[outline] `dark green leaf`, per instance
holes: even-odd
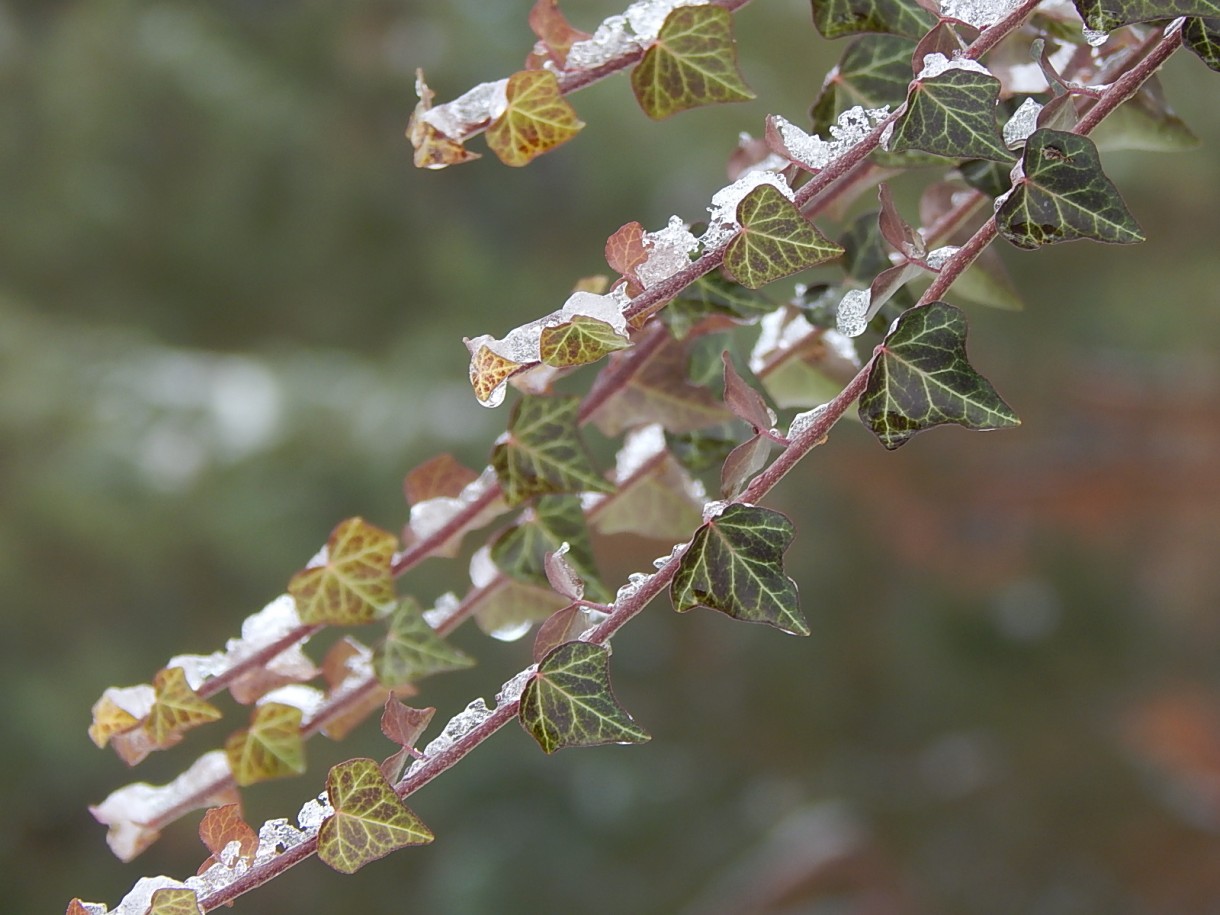
[[[544,586],[550,585],[545,568],[545,554],[555,551],[564,541],[570,544],[566,559],[585,582],[586,591],[591,600],[605,600],[609,595],[599,579],[580,500],[577,496],[558,495],[540,497],[532,511],[519,522],[499,536],[491,545],[491,558],[498,568],[518,581]]]
[[[1195,17],[1187,20],[1182,33],[1184,42],[1211,70],[1220,71],[1220,18],[1209,18]]]
[[[834,258],[842,253],[842,249],[822,235],[775,186],[763,183],[748,193],[738,204],[737,218],[742,228],[729,243],[725,251],[724,268],[734,279],[753,289]]]
[[[743,81],[737,66],[736,48],[733,41],[731,16],[724,8],[712,5],[678,7],[669,13],[654,43],[631,74],[632,88],[641,107],[649,117],[660,120],[681,111],[704,105],[749,100],[755,95]]]
[[[855,218],[838,241],[844,250],[843,263],[847,277],[868,285],[877,274],[891,266],[887,248],[880,232],[877,211],[871,211],[862,214]]]
[[[1024,174],[996,213],[999,232],[1017,247],[1031,249],[1054,243],[1086,238],[1112,243],[1127,244],[1143,241],[1144,237],[1116,189],[1102,170],[1096,147],[1087,137],[1042,128],[1027,139],[1022,161]]]
[[[430,830],[404,803],[391,788],[374,760],[361,758],[339,763],[328,772],[327,792],[335,813],[322,823],[317,840],[318,855],[328,866],[342,873],[349,874],[399,848],[430,843],[434,837]]]
[[[699,321],[708,316],[720,315],[742,322],[752,321],[774,310],[775,304],[759,293],[724,277],[718,270],[702,277],[679,293],[678,297],[669,303],[662,314],[669,325],[673,334],[680,339],[686,336]]]
[[[1008,191],[1011,186],[1011,165],[984,159],[976,159],[959,164],[958,170],[966,184],[993,199]]]
[[[608,669],[609,649],[585,642],[573,641],[562,644],[548,653],[540,663],[536,674],[527,684],[521,696],[518,719],[547,754],[562,748],[646,742],[650,737],[617,702],[611,687]]]
[[[905,311],[882,343],[870,373],[866,390],[859,400],[859,416],[887,449],[895,450],[916,433],[941,424],[954,423],[973,430],[990,430],[1019,425],[1020,421],[987,380],[973,369],[966,356],[967,321],[962,310],[941,301]]]
[[[1220,17],[1220,4],[1215,0],[1074,0],[1075,6],[1089,28],[1099,31],[1107,32],[1132,23],[1175,18],[1180,16],[1213,18]]]
[[[783,573],[782,557],[793,538],[793,527],[790,520],[778,512],[754,506],[731,504],[719,515],[699,528],[682,558],[669,591],[675,610],[682,613],[701,605],[720,611],[736,619],[765,623],[791,634],[808,635],[810,631],[801,612],[795,583]]]
[[[817,29],[824,37],[833,39],[856,33],[881,32],[920,38],[937,24],[937,18],[912,0],[812,0],[813,21]]]
[[[917,42],[897,35],[872,35],[852,40],[846,48],[835,70],[828,76],[818,100],[814,104],[813,133],[824,134],[843,110],[858,105],[868,108],[877,108],[887,105],[895,107],[905,98],[912,75],[911,60]]]
[[[409,597],[403,599],[390,618],[385,639],[374,650],[372,662],[377,679],[388,689],[415,681],[431,675],[473,666],[473,659],[450,645],[425,621],[415,600]]]
[[[976,158],[1009,161],[1015,158],[1003,142],[996,116],[996,106],[1001,86],[995,77],[974,71],[954,68],[935,76],[918,80],[912,85],[904,113],[897,120],[889,147],[891,153],[915,149],[950,158]]]
[[[680,434],[667,434],[667,441],[676,459],[691,472],[698,473],[712,467],[721,465],[728,455],[736,446],[738,442],[724,434],[702,431],[694,431]]]
[[[1181,119],[1169,108],[1158,78],[1154,76],[1146,80],[1137,93],[1112,112],[1091,134],[1091,138],[1100,151],[1124,150],[1139,150],[1155,152],[1173,152],[1189,150],[1199,146],[1200,140]]]
[[[577,432],[579,401],[576,397],[525,396],[516,406],[510,420],[507,440],[495,446],[491,459],[509,505],[516,505],[534,496],[551,493],[606,492],[611,488],[597,472]]]

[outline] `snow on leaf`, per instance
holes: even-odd
[[[178,743],[186,731],[220,718],[221,711],[197,695],[188,684],[183,669],[176,667],[159,670],[154,681],[155,701],[142,723],[142,729],[154,749],[163,749]]]
[[[537,672],[526,685],[520,701],[519,720],[523,727],[547,754],[568,747],[583,747],[610,744],[636,744],[645,742],[651,738],[619,704],[612,691],[608,670],[609,648],[573,640],[563,644],[548,653],[539,664]]]
[[[227,804],[208,809],[201,820],[198,832],[201,841],[211,854],[203,863],[197,872],[201,874],[215,864],[220,863],[222,854],[231,843],[237,842],[234,858],[250,862],[258,849],[258,835],[242,818],[240,804]]]
[[[318,855],[328,866],[342,873],[349,874],[399,848],[430,843],[434,837],[430,830],[396,795],[372,759],[360,758],[341,763],[330,770],[327,779],[327,792],[335,813],[323,822],[318,834]]]
[[[855,39],[849,43],[837,65],[827,76],[821,91],[813,106],[815,133],[827,130],[843,110],[855,106],[871,109],[898,105],[906,96],[911,77],[911,60],[917,42],[897,35],[874,35]]]
[[[158,890],[152,895],[146,915],[202,915],[197,895],[193,890],[186,888],[164,888]]]
[[[545,328],[541,331],[539,343],[541,360],[544,364],[558,368],[578,366],[595,362],[612,352],[626,348],[632,344],[627,337],[616,332],[610,324],[591,317],[577,315],[568,323]]]
[[[771,115],[767,118],[765,136],[770,147],[782,156],[810,171],[819,171],[846,153],[871,132],[880,121],[889,116],[888,106],[870,109],[857,105],[840,113],[828,129],[832,139],[828,140],[809,134],[778,115]]]
[[[681,613],[703,605],[737,619],[765,623],[790,634],[808,635],[810,630],[800,610],[796,585],[783,571],[782,557],[793,538],[793,525],[786,516],[769,509],[737,503],[730,505],[698,529],[682,558],[669,590],[674,609]]]
[[[953,67],[933,76],[921,76],[911,86],[906,109],[896,122],[889,149],[892,153],[915,149],[950,158],[974,158],[1008,161],[1013,159],[998,128],[996,106],[1001,86],[999,80],[989,74]],[[927,60],[942,56],[932,53]]]
[[[580,499],[570,495],[547,495],[539,498],[533,509],[523,514],[519,522],[497,537],[491,544],[490,557],[499,569],[511,577],[524,583],[545,586],[550,584],[545,567],[545,556],[566,542],[569,546],[566,559],[583,579],[591,600],[603,600],[609,595],[599,578]]]
[[[416,70],[416,92],[420,100],[410,118],[406,130],[406,136],[414,150],[413,161],[416,168],[438,169],[480,158],[480,154],[465,149],[460,140],[452,137],[427,120],[426,116],[432,106],[434,94],[425,82],[422,70]]]
[[[350,625],[368,622],[394,604],[395,597],[390,565],[397,542],[393,535],[370,524],[357,517],[346,520],[337,525],[328,539],[324,561],[319,565],[307,567],[290,580],[288,590],[296,601],[302,622],[310,624]]]
[[[558,7],[557,0],[537,0],[528,15],[528,23],[549,57],[561,69],[565,66],[568,50],[576,43],[592,37],[587,33],[572,27]]]
[[[841,248],[823,236],[778,189],[770,185],[759,185],[738,203],[737,218],[742,228],[730,242],[725,251],[724,266],[726,273],[749,288],[756,289],[770,282],[824,262],[842,254]]]
[[[1119,27],[1133,23],[1175,18],[1180,16],[1214,18],[1220,17],[1220,3],[1215,0],[1072,0],[1087,27],[1098,32],[1109,32]]]
[[[610,486],[597,472],[577,430],[579,399],[571,396],[525,396],[514,409],[506,436],[493,450],[491,460],[509,505],[517,505],[535,496],[555,493],[606,492]]]
[[[266,702],[254,707],[249,728],[237,731],[226,741],[225,750],[235,783],[243,787],[261,782],[300,774],[305,771],[304,745],[301,733],[302,710],[296,706],[272,702]]]
[[[833,39],[856,33],[883,32],[914,38],[920,38],[937,24],[937,18],[913,0],[812,0],[813,19],[815,26],[824,37]]]
[[[404,546],[409,548],[422,541],[428,540],[467,511],[471,505],[484,501],[489,490],[498,483],[493,469],[488,468],[477,478],[469,483],[454,497],[439,496],[413,503],[410,510],[410,519],[403,532]],[[467,532],[484,526],[507,509],[502,499],[498,497],[488,500],[481,510],[468,517],[462,525],[454,530],[443,543],[437,543],[428,554],[454,557],[459,552],[463,535]]]
[[[526,165],[538,156],[573,138],[584,126],[561,93],[555,74],[549,70],[523,70],[509,77],[506,89],[507,107],[487,128],[486,137],[488,146],[504,164],[517,167]]]
[[[418,603],[413,598],[403,598],[389,619],[386,637],[373,651],[372,663],[377,679],[389,689],[436,674],[473,666],[474,660],[464,653],[450,645],[423,619]]]
[[[996,219],[1000,233],[1017,247],[1031,249],[1050,244],[1084,238],[1126,245],[1142,241],[1144,237],[1115,187],[1102,170],[1096,147],[1087,137],[1043,128],[1028,137],[1022,160],[1023,176],[1016,181],[1012,192],[997,210]]]
[[[763,319],[761,333],[751,354],[750,366],[776,404],[781,407],[809,407],[829,401],[858,370],[859,359],[851,340],[835,330],[815,326],[798,310],[790,307],[782,309]]]
[[[659,120],[688,109],[704,105],[749,100],[755,95],[743,81],[738,68],[730,14],[723,7],[708,5],[679,7],[668,14],[654,43],[631,73],[631,84],[639,105],[650,118]]]
[[[1004,17],[1016,4],[1010,0],[941,0],[940,4],[942,15],[961,21],[982,29],[994,24]]]
[[[409,471],[404,478],[404,495],[411,506],[427,500],[437,498],[458,498],[464,488],[477,479],[478,474],[462,465],[451,454],[443,453],[438,455]]]
[[[158,787],[144,782],[130,784],[114,791],[101,804],[90,806],[90,812],[98,822],[108,826],[107,843],[116,857],[125,862],[132,860],[158,838],[161,825],[193,809],[236,803],[238,799],[225,754],[217,750],[205,754],[170,783]]]
[[[92,707],[92,722],[88,730],[89,737],[98,748],[104,748],[113,736],[129,731],[138,726],[145,712],[138,717],[120,705],[111,694],[114,688],[109,688]],[[145,687],[151,694],[151,688]]]
[[[1210,69],[1220,72],[1220,18],[1193,17],[1188,19],[1184,25],[1182,33],[1184,44],[1202,60]]]
[[[987,380],[971,367],[965,351],[967,324],[963,311],[941,301],[905,311],[882,343],[859,404],[859,417],[887,449],[895,450],[916,433],[941,424],[954,423],[972,430],[992,430],[1020,425],[1020,420]]]
[[[633,373],[620,390],[605,400],[591,417],[600,432],[613,437],[634,426],[659,423],[672,432],[686,432],[723,422],[731,417],[720,400],[710,389],[691,383],[688,372],[690,358],[688,349],[681,343],[669,337],[646,359],[636,359],[633,363]]]

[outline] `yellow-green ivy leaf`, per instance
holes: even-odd
[[[157,890],[150,896],[150,904],[145,915],[202,915],[197,895],[193,889],[171,887]]]
[[[418,680],[431,675],[473,666],[474,660],[464,653],[448,644],[423,618],[418,604],[414,599],[404,598],[390,618],[386,638],[374,650],[372,662],[375,675],[384,686],[391,688]]]
[[[369,622],[396,602],[390,566],[397,541],[393,535],[358,518],[342,521],[329,536],[322,563],[299,571],[290,581],[288,590],[295,600],[301,620],[306,624],[352,625]]]
[[[789,634],[810,635],[810,630],[800,610],[796,584],[784,573],[782,557],[795,535],[791,521],[779,512],[755,506],[732,504],[698,529],[683,557],[669,590],[674,609],[681,613],[702,605],[737,619],[768,624]]]
[[[430,843],[434,837],[431,831],[403,802],[391,788],[374,759],[360,758],[338,764],[330,770],[327,779],[328,796],[335,813],[321,824],[318,836],[318,855],[329,867],[349,875],[367,864],[403,847]]]
[[[220,718],[222,714],[219,709],[198,696],[188,684],[182,668],[175,667],[158,671],[154,681],[155,701],[143,722],[143,731],[156,748],[166,748],[178,742],[186,731]]]
[[[585,126],[562,95],[555,74],[548,69],[518,71],[509,78],[506,89],[508,107],[488,127],[486,137],[489,147],[504,164],[517,167],[526,165],[538,156],[570,140]]]
[[[596,362],[610,353],[630,346],[630,340],[616,332],[609,323],[584,315],[575,315],[570,322],[542,329],[539,342],[541,361],[547,365],[558,368],[578,366]]]
[[[723,7],[708,5],[678,7],[669,13],[653,44],[631,74],[632,88],[641,107],[650,118],[660,120],[681,111],[704,105],[749,100],[755,95],[744,82],[738,69],[730,14]]]
[[[724,260],[724,270],[735,280],[745,286],[753,289],[842,255],[843,249],[823,236],[776,187],[770,184],[761,184],[742,198],[737,209],[737,219],[742,228],[727,245]]]
[[[261,782],[300,774],[305,771],[304,743],[300,730],[302,711],[298,707],[272,702],[268,702],[256,707],[252,714],[250,727],[234,733],[226,742],[225,751],[236,784],[243,787]]]
[[[897,449],[916,433],[934,426],[953,423],[978,432],[1020,425],[1020,419],[1000,397],[990,382],[971,367],[966,354],[967,321],[962,310],[941,301],[905,311],[882,343],[859,402],[859,417],[887,449]]]
[[[646,742],[650,737],[617,702],[611,687],[608,669],[609,649],[581,641],[563,643],[548,653],[540,663],[536,674],[527,684],[521,696],[518,719],[547,754],[566,747],[583,747],[610,744],[634,744]]]
[[[612,487],[597,472],[577,430],[579,398],[567,396],[526,396],[514,407],[506,439],[495,446],[490,458],[509,505],[516,505],[534,496],[553,493],[606,492]]]

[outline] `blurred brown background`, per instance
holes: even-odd
[[[143,681],[174,652],[210,652],[277,593],[340,518],[358,514],[393,530],[404,521],[401,475],[440,449],[480,467],[507,414],[480,409],[468,392],[462,334],[497,333],[558,307],[575,277],[603,270],[603,239],[631,218],[659,228],[671,212],[699,219],[739,130],[759,131],[767,111],[799,121],[840,48],[816,36],[803,0],[752,4],[738,16],[743,70],[761,101],[647,123],[620,77],[573,98],[589,128],[565,149],[519,171],[487,159],[440,173],[415,172],[402,135],[420,65],[442,100],[515,69],[530,45],[526,0],[350,0],[341,4],[271,0],[0,0],[0,579],[3,583],[3,909],[60,912],[73,895],[114,905],[143,873],[188,874],[205,855],[186,821],[130,866],[114,861],[86,807],[129,779],[168,780],[205,738],[131,772],[86,739],[90,705],[105,686]],[[542,755],[524,735],[507,730],[412,802],[439,838],[344,878],[311,861],[236,905],[238,912],[943,913],[1200,913],[1220,911],[1220,548],[1217,242],[1220,237],[1220,78],[1183,54],[1165,74],[1170,100],[1204,141],[1196,152],[1114,152],[1104,162],[1150,239],[1136,250],[1078,243],[1035,254],[1004,253],[1029,307],[1023,314],[971,310],[973,358],[1025,420],[1020,430],[981,437],[953,429],[926,434],[892,456],[849,422],[774,495],[801,531],[788,557],[815,635],[803,641],[701,612],[680,618],[659,603],[615,640],[616,690],[654,739],[648,745]],[[472,631],[457,636],[481,667],[429,683],[426,698],[445,717],[525,664],[529,643],[492,644]],[[293,814],[335,760],[386,752],[374,725],[341,745],[310,744],[310,775],[247,792],[250,819]],[[402,586],[425,602],[462,583],[460,565],[433,562]],[[614,543],[606,575],[614,582],[667,544],[624,552]],[[605,2],[566,0],[569,18],[587,28],[618,8]]]

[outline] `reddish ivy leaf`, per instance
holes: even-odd
[[[506,92],[508,104],[504,112],[491,123],[486,132],[487,144],[504,164],[515,167],[525,166],[538,156],[573,138],[585,125],[577,118],[573,109],[561,94],[555,74],[549,70],[523,70],[509,77]]]
[[[143,731],[155,748],[163,749],[178,743],[186,731],[220,718],[220,710],[198,696],[188,684],[183,669],[175,667],[158,671],[154,681],[156,699],[142,725]]]
[[[473,354],[469,370],[470,381],[476,397],[480,403],[489,406],[498,406],[503,400],[504,385],[510,377],[528,368],[526,365],[509,360],[483,345]]]
[[[544,568],[547,579],[552,588],[560,595],[572,601],[579,601],[584,597],[585,582],[567,558],[572,546],[565,541],[556,549],[545,554],[544,559]]]
[[[561,70],[565,67],[567,54],[573,44],[588,39],[591,35],[571,26],[562,12],[558,9],[557,0],[537,0],[528,15],[528,24],[547,51],[547,56],[557,64]]]
[[[607,264],[627,281],[627,293],[633,297],[639,294],[644,288],[636,273],[636,269],[647,260],[648,255],[643,243],[644,229],[638,221],[632,221],[622,226],[606,240],[605,253]]]
[[[342,521],[333,531],[328,540],[322,563],[299,571],[289,582],[288,591],[296,601],[301,621],[305,624],[351,625],[369,622],[396,602],[390,565],[397,541],[393,535],[358,518]]]
[[[844,249],[823,236],[773,184],[762,184],[747,194],[738,204],[737,218],[742,228],[727,245],[724,260],[724,270],[736,281],[749,288],[755,289],[781,278],[827,261],[842,254]]]
[[[768,408],[764,399],[759,392],[744,381],[734,366],[728,350],[721,352],[721,357],[724,368],[724,393],[726,405],[738,418],[750,425],[757,431],[771,429],[775,422],[775,417]]]
[[[535,638],[532,655],[534,661],[539,662],[554,649],[567,642],[576,640],[591,624],[587,609],[578,603],[573,603],[557,611],[545,620],[539,628]]]
[[[670,12],[660,30],[657,39],[631,74],[632,88],[641,107],[650,118],[660,120],[684,110],[704,105],[750,100],[756,96],[742,80],[738,67],[730,14],[722,7],[710,5],[680,7]]]
[[[90,915],[89,910],[85,908],[83,903],[79,898],[75,898],[70,901],[64,915]]]
[[[388,782],[393,783],[399,778],[408,759],[422,756],[415,748],[415,744],[430,722],[435,713],[435,708],[418,709],[406,705],[391,695],[386,701],[380,723],[383,734],[390,740],[399,745],[401,749],[383,761],[379,767],[382,774]]]
[[[404,495],[411,506],[433,498],[455,498],[459,496],[466,485],[474,481],[479,475],[472,470],[460,464],[451,454],[442,453],[416,467],[407,473],[404,480]]]
[[[161,888],[154,892],[150,899],[150,905],[144,915],[203,915],[195,891],[187,888],[173,888]]]
[[[616,332],[610,324],[587,315],[575,315],[570,322],[542,329],[539,340],[540,358],[544,364],[557,368],[573,367],[597,362],[612,352],[624,349],[631,345],[630,340]]]
[[[727,457],[722,467],[721,478],[721,497],[727,499],[735,497],[766,464],[767,458],[771,449],[772,441],[765,436],[756,434],[750,439],[734,448]]]
[[[304,745],[300,730],[302,711],[298,707],[270,702],[255,707],[250,727],[236,732],[226,741],[225,750],[236,784],[243,787],[264,781],[300,774],[305,771]]]
[[[431,107],[435,94],[426,84],[422,70],[416,69],[416,85],[420,100],[409,119],[405,134],[414,149],[413,162],[416,168],[438,169],[480,158],[480,154],[467,150],[460,142],[449,137],[424,120],[424,116]]]
[[[373,759],[359,758],[338,764],[330,770],[327,779],[327,792],[335,813],[324,821],[319,830],[317,848],[320,859],[336,871],[349,874],[399,848],[430,843],[435,838],[428,828],[393,791]]]
[[[239,804],[228,804],[223,806],[208,809],[201,820],[198,831],[200,839],[211,855],[199,868],[198,873],[201,874],[215,864],[220,862],[221,853],[232,842],[238,842],[237,857],[249,862],[256,853],[259,843],[258,834],[242,819]]]

